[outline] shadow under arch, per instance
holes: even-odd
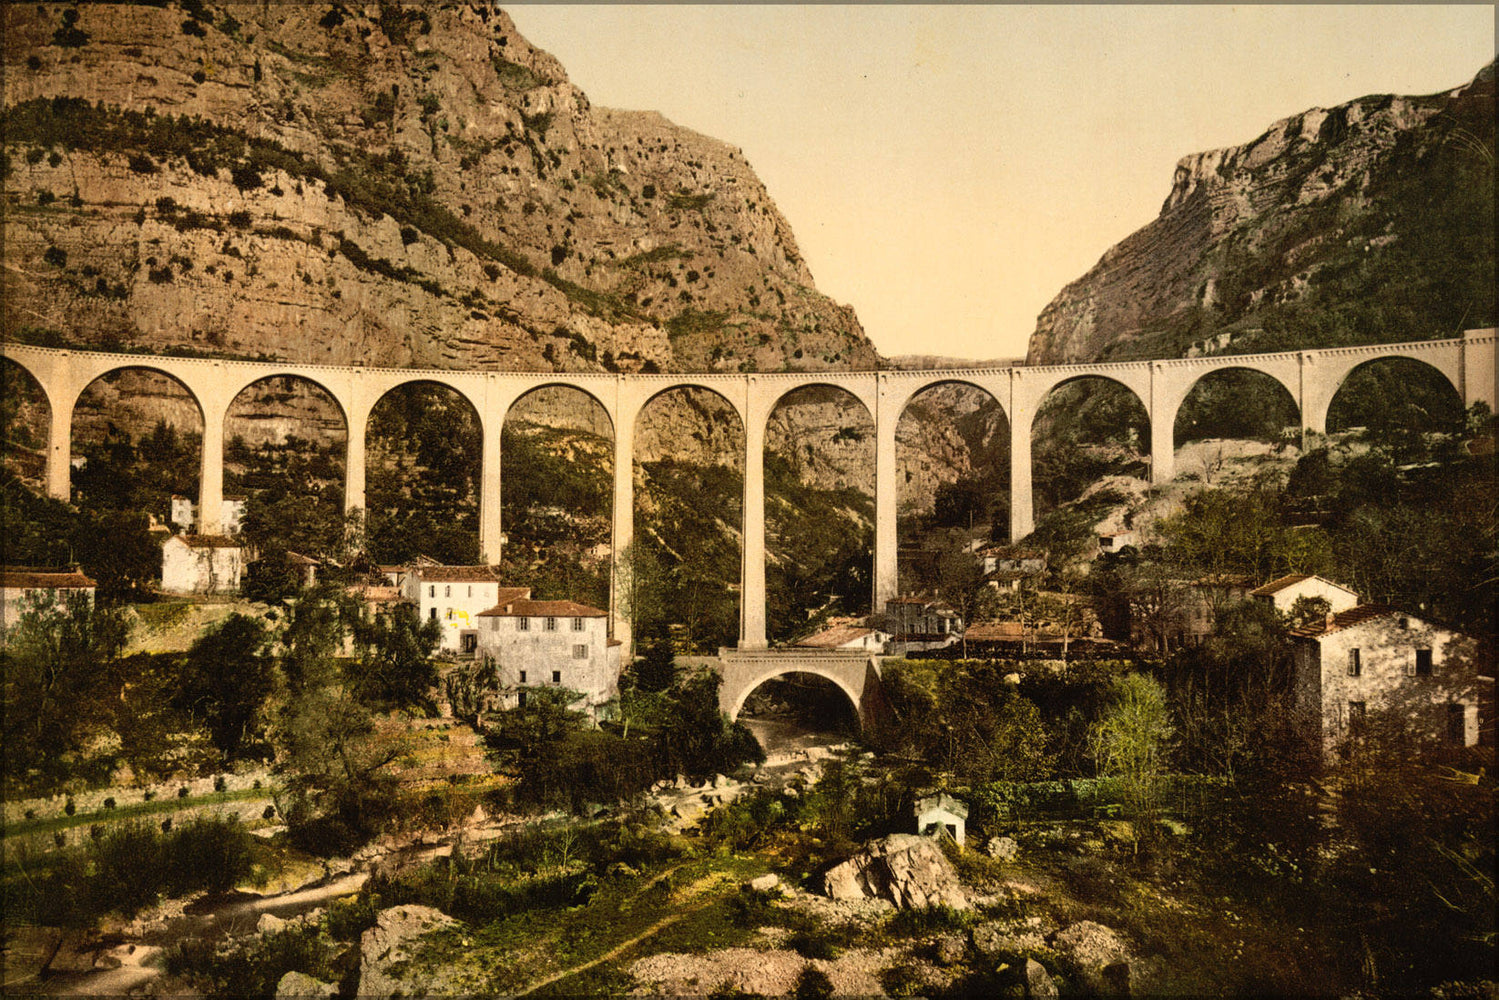
[[[315,380],[297,373],[267,375],[244,385],[229,404],[224,417],[224,495],[227,503],[244,502],[244,534],[263,553],[283,548],[313,557],[340,555],[345,543],[344,492],[349,431],[348,416],[336,393]]]
[[[1032,422],[1032,478],[1037,517],[1080,496],[1092,483],[1111,475],[1147,479],[1151,432],[1148,406],[1133,389],[1120,381],[1103,374],[1082,374],[1057,383],[1041,399]]]
[[[1250,367],[1227,367],[1208,372],[1194,382],[1177,409],[1173,425],[1173,447],[1179,448],[1192,441],[1213,438],[1255,440],[1275,442],[1283,439],[1288,428],[1299,432],[1301,416],[1294,395],[1280,380],[1265,372]]]
[[[1375,433],[1450,431],[1462,428],[1465,414],[1461,393],[1448,376],[1435,366],[1416,358],[1392,356],[1372,359],[1356,366],[1343,378],[1329,400],[1325,426],[1330,433],[1362,426]]]
[[[967,380],[951,379],[930,383],[911,395],[902,406],[896,428],[897,562],[899,593],[931,592],[943,585],[939,579],[941,556],[950,548],[972,549],[968,542],[1008,539],[1010,476],[1010,422],[1003,405],[990,391]],[[941,452],[962,454],[969,472],[949,482],[944,473],[952,464],[934,459]]]
[[[871,612],[875,503],[874,498],[875,422],[867,406],[851,391],[836,384],[819,382],[782,393],[768,413],[763,455],[765,493],[766,621],[768,637],[782,642],[807,629],[809,620],[821,614],[863,615]]]
[[[600,608],[609,608],[615,429],[607,407],[590,391],[564,382],[549,383],[529,389],[511,404],[501,424],[501,504],[505,534],[502,569],[507,585],[531,587],[537,599],[569,599]]]
[[[861,693],[850,687],[848,681],[837,672],[811,664],[798,664],[775,669],[755,678],[738,694],[729,713],[730,720],[749,723],[759,739],[761,728],[750,723],[750,719],[790,715],[788,729],[857,733],[861,726],[863,711],[860,701]],[[798,687],[811,695],[803,705],[792,707],[791,713],[783,713],[788,692]],[[761,712],[746,716],[757,709]]]
[[[742,562],[745,428],[734,405],[721,392],[697,385],[677,385],[656,393],[639,409],[635,424],[633,477],[637,485],[630,572],[632,613],[636,637],[642,652],[655,645],[704,653],[734,644],[738,635]]]
[[[382,394],[371,407],[366,423],[366,540],[370,558],[377,563],[403,563],[423,554],[446,564],[469,565],[479,562],[479,527],[482,426],[479,410],[467,394],[440,381],[420,379],[401,383]]]
[[[43,384],[22,364],[8,358],[0,358],[0,433],[3,437],[3,468],[22,482],[39,492],[45,490],[52,404]]]
[[[70,493],[75,503],[95,509],[138,510],[190,530],[195,520],[175,497],[196,504],[200,487],[204,410],[196,394],[181,379],[151,364],[123,364],[102,372],[83,387],[71,405]]]

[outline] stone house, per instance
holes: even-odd
[[[1299,598],[1322,598],[1328,602],[1332,614],[1337,614],[1352,608],[1358,604],[1358,594],[1347,588],[1319,576],[1298,573],[1281,577],[1251,591],[1249,596],[1258,601],[1271,604],[1278,612],[1287,613]]]
[[[1324,621],[1293,629],[1294,692],[1298,712],[1312,738],[1320,738],[1325,753],[1330,753],[1366,713],[1379,712],[1398,713],[1411,733],[1424,740],[1468,747],[1478,742],[1480,699],[1491,699],[1492,670],[1481,668],[1479,643],[1471,637],[1385,604],[1358,605],[1330,615]]]
[[[529,591],[509,587],[499,603],[477,614],[478,653],[496,665],[507,708],[523,703],[525,687],[561,687],[582,693],[583,706],[590,711],[617,695],[621,663],[621,644],[609,638],[607,611],[574,602],[530,600]]]
[[[1097,535],[1100,554],[1115,554],[1127,547],[1139,547],[1139,538],[1137,532],[1132,529],[1122,529],[1118,530],[1101,532]]]
[[[38,604],[50,601],[60,606],[72,595],[82,595],[90,604],[94,600],[97,583],[79,570],[43,569],[20,567],[0,567],[0,642],[3,642],[3,634],[14,625],[22,613]]]
[[[485,565],[459,566],[418,564],[401,574],[401,588],[406,600],[417,606],[422,621],[438,621],[442,626],[439,651],[472,653],[478,650],[480,613],[497,605],[531,597],[529,588],[501,587],[498,567]]]
[[[1218,614],[1225,609],[1246,600],[1255,589],[1254,578],[1222,573],[1202,577],[1192,581],[1187,593],[1187,604],[1185,618],[1185,641],[1192,645],[1198,645],[1214,631]]]
[[[222,535],[198,535],[184,534],[171,537],[162,545],[162,587],[165,591],[183,593],[234,593],[240,589],[245,564],[244,549],[236,539]]]
[[[976,553],[985,582],[992,588],[1014,592],[1030,581],[1037,581],[1045,574],[1048,564],[1048,557],[1044,551],[1007,545],[992,545],[981,549]]]
[[[891,597],[885,603],[883,625],[886,630],[898,637],[959,637],[964,629],[962,619],[952,607],[940,599],[914,596]]]

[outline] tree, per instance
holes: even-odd
[[[128,639],[128,628],[120,611],[95,606],[86,595],[74,593],[59,603],[50,597],[37,600],[24,610],[8,631],[0,659],[4,680],[4,737],[6,778],[11,781],[24,776],[31,767],[54,773],[64,765],[64,756],[76,752],[90,727],[108,716],[111,668]]]
[[[1165,691],[1157,681],[1145,675],[1131,673],[1117,679],[1111,691],[1109,704],[1101,718],[1094,723],[1089,732],[1090,750],[1100,774],[1120,778],[1127,806],[1135,817],[1146,819],[1154,813],[1158,797],[1158,780],[1164,769],[1174,731],[1170,720]]]
[[[192,717],[201,720],[208,730],[215,746],[227,757],[234,757],[253,735],[263,705],[274,689],[276,677],[274,660],[267,654],[271,636],[262,621],[236,613],[195,641],[184,658],[175,703]]]
[[[148,520],[145,514],[126,511],[102,511],[78,522],[72,534],[71,545],[80,567],[98,582],[98,598],[105,603],[121,602],[146,591],[160,572],[161,560],[160,547],[147,535]]]
[[[359,657],[359,694],[367,701],[399,707],[433,709],[432,692],[437,682],[436,666],[431,657],[440,640],[441,626],[435,619],[421,620],[416,609],[408,604],[399,604],[360,623],[356,630],[356,636],[364,650]]]

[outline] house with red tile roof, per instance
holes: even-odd
[[[855,624],[843,624],[830,627],[803,639],[793,644],[798,648],[831,650],[836,649],[863,650],[875,653],[883,653],[887,642],[891,639],[890,635],[877,629]]]
[[[1475,638],[1383,603],[1353,606],[1292,631],[1296,707],[1311,737],[1320,739],[1324,754],[1331,754],[1344,739],[1356,735],[1362,720],[1375,711],[1394,715],[1417,738],[1457,746],[1477,744],[1481,730],[1480,701],[1492,706],[1493,671]],[[1492,720],[1485,720],[1492,739]]]
[[[583,696],[578,707],[591,711],[617,695],[621,664],[621,643],[609,638],[607,611],[568,600],[532,600],[528,591],[503,595],[497,604],[477,614],[478,653],[497,667],[505,707],[522,704],[528,688],[555,687],[577,691]]]
[[[76,569],[13,567],[0,567],[0,641],[3,641],[3,633],[16,623],[22,613],[32,607],[49,601],[61,605],[73,595],[81,595],[92,604],[97,586],[95,581]]]

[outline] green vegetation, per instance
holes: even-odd
[[[772,555],[766,569],[767,630],[773,640],[786,640],[808,629],[806,610],[821,609],[830,614],[867,614],[870,610],[870,569],[873,546],[873,500],[859,489],[824,490],[805,484],[790,459],[769,451],[764,457],[767,543]]]

